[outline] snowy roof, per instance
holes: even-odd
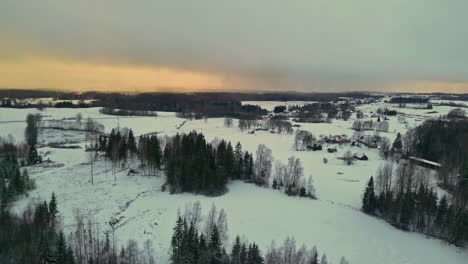
[[[415,160],[421,162],[431,165],[439,167],[443,166],[439,163],[435,162],[420,158],[412,156],[410,156],[409,159]]]

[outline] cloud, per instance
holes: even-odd
[[[354,1],[342,0],[299,0],[287,2],[278,0],[249,0],[227,1],[212,0],[192,1],[157,1],[151,0],[129,1],[118,0],[88,1],[60,1],[56,0],[28,1],[4,0],[0,6],[0,29],[10,42],[20,42],[32,49],[25,48],[20,52],[80,62],[101,63],[116,65],[140,65],[144,67],[168,68],[217,76],[224,81],[224,87],[243,89],[302,90],[308,91],[327,90],[386,89],[392,85],[417,80],[445,83],[457,81],[462,83],[468,81],[468,32],[467,1],[461,0],[440,1],[436,0],[394,0],[390,1],[358,0]],[[12,53],[3,51],[3,55]]]
[[[7,88],[33,89],[40,88],[55,90],[69,90],[81,92],[86,91],[120,91],[137,92],[160,91],[187,92],[223,89],[224,85],[223,79],[213,75],[169,68],[119,64],[105,64],[58,60],[49,58],[37,57],[27,57],[10,61],[0,62],[0,72],[3,77],[0,80],[0,87]]]

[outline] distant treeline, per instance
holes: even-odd
[[[351,115],[351,112],[354,111],[354,107],[347,103],[336,103],[338,104],[330,103],[315,103],[302,106],[296,106],[290,107],[290,110],[295,110],[299,112],[294,116],[296,122],[318,123],[322,122],[326,122],[332,118],[337,118],[348,120]]]
[[[381,95],[376,95],[366,92],[353,92],[331,93],[310,93],[288,92],[247,93],[234,93],[212,92],[191,93],[192,96],[223,96],[232,100],[249,101],[320,101],[324,102],[337,100],[344,97],[359,99],[371,97],[376,98],[381,98]],[[8,89],[0,89],[0,98],[46,98],[50,97],[62,100],[79,100],[104,99],[108,96],[114,97],[119,96],[127,96],[126,94],[118,93],[90,92],[79,93],[73,92],[61,92],[46,90],[30,90]],[[152,95],[184,95],[179,93],[145,93]],[[460,97],[465,95],[456,95]],[[459,99],[451,99],[454,100],[461,100]]]
[[[412,96],[414,97],[392,97],[389,101],[389,103],[394,103],[403,104],[410,103],[421,104],[425,104],[429,102],[429,98],[427,98]]]
[[[114,109],[105,107],[99,110],[99,112],[103,114],[109,115],[124,116],[157,116],[157,113],[152,111],[140,110],[130,110],[118,109]]]
[[[164,111],[186,113],[187,116],[192,116],[193,112],[200,116],[215,117],[229,116],[236,117],[247,115],[251,115],[256,116],[261,115],[265,115],[267,111],[257,106],[250,106],[242,105],[240,100],[231,94],[214,93],[194,94],[170,94],[162,93],[158,94],[152,93],[131,95],[113,94],[107,94],[103,97],[96,95],[95,99],[99,100],[94,105],[103,107],[133,110],[154,111]]]
[[[70,102],[58,103],[55,107],[104,107],[128,110],[163,111],[194,113],[201,113],[205,116],[214,117],[227,116],[236,117],[248,115],[264,115],[266,110],[253,106],[242,106],[240,101],[291,101],[295,100],[327,102],[332,101],[337,101],[344,97],[359,99],[374,97],[379,97],[366,93],[254,93],[193,93],[189,94],[169,93],[148,93],[129,95],[118,93],[107,93],[89,92],[80,94],[74,93],[60,93],[44,91],[0,90],[0,103],[5,107],[39,107],[41,106],[28,103],[12,104],[10,99],[16,99],[50,97],[60,100],[97,100],[90,104],[74,104]]]

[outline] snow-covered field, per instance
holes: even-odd
[[[299,244],[314,245],[335,264],[343,255],[352,263],[372,264],[377,263],[425,263],[468,263],[468,251],[420,234],[401,231],[382,220],[360,213],[361,196],[369,177],[375,174],[382,161],[377,150],[354,147],[351,151],[357,153],[366,153],[370,161],[358,161],[350,167],[337,158],[350,148],[349,146],[338,147],[338,152],[330,154],[325,151],[311,152],[292,151],[294,135],[274,134],[264,131],[258,131],[254,134],[240,131],[235,122],[234,127],[226,128],[222,118],[188,121],[176,117],[174,113],[159,112],[159,117],[118,117],[99,114],[99,108],[75,109],[64,109],[46,108],[43,112],[36,109],[16,109],[0,108],[0,136],[13,135],[17,141],[23,141],[26,114],[40,112],[46,120],[72,118],[81,112],[84,118],[90,117],[105,125],[107,133],[116,126],[132,128],[136,135],[157,131],[161,135],[171,135],[195,130],[204,134],[209,141],[215,138],[223,138],[234,143],[240,141],[244,149],[254,153],[259,144],[265,144],[272,149],[274,158],[286,162],[288,157],[294,155],[302,160],[305,176],[312,175],[319,200],[289,197],[277,191],[239,182],[233,182],[228,185],[229,193],[219,197],[208,197],[190,194],[171,195],[160,190],[164,176],[127,176],[128,170],[118,171],[116,183],[108,165],[103,162],[95,163],[95,182],[92,186],[89,181],[90,169],[84,149],[60,149],[44,147],[38,150],[56,164],[63,165],[46,168],[39,166],[29,168],[31,176],[36,180],[37,188],[27,197],[16,202],[15,210],[20,211],[31,201],[49,199],[52,192],[56,193],[65,230],[70,231],[74,222],[73,211],[77,208],[101,224],[101,229],[106,230],[108,221],[113,217],[121,219],[115,233],[121,242],[135,238],[141,245],[145,239],[152,239],[156,247],[159,263],[167,263],[170,240],[179,207],[182,211],[188,202],[200,201],[205,213],[213,204],[227,211],[230,241],[238,234],[258,243],[264,253],[273,239],[280,243],[288,236],[294,236]],[[421,123],[427,118],[432,118],[448,113],[452,107],[436,106],[432,110],[422,109],[396,108],[391,104],[376,103],[359,107],[368,117],[380,107],[394,108],[406,114],[406,124],[399,122],[397,117],[390,117],[390,133],[381,133],[393,141],[398,132],[404,133],[407,129]],[[349,121],[335,120],[330,124],[300,124],[302,129],[308,130],[317,135],[352,135],[353,116]],[[38,139],[47,142],[62,140],[67,134],[62,131],[45,130]],[[271,110],[277,105],[285,105],[285,102],[247,102]],[[73,144],[85,147],[84,136],[79,132],[66,132],[75,134],[72,138],[81,142]],[[134,162],[129,168],[137,168],[139,162]],[[330,161],[326,164],[322,163],[324,156]],[[286,104],[300,104],[300,102],[289,102]]]

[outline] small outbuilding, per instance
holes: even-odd
[[[360,155],[355,154],[354,157],[359,160],[367,161],[368,159],[367,155],[366,155],[363,153],[364,154]]]
[[[329,148],[327,149],[328,153],[333,153],[337,152],[337,149],[335,148]]]

